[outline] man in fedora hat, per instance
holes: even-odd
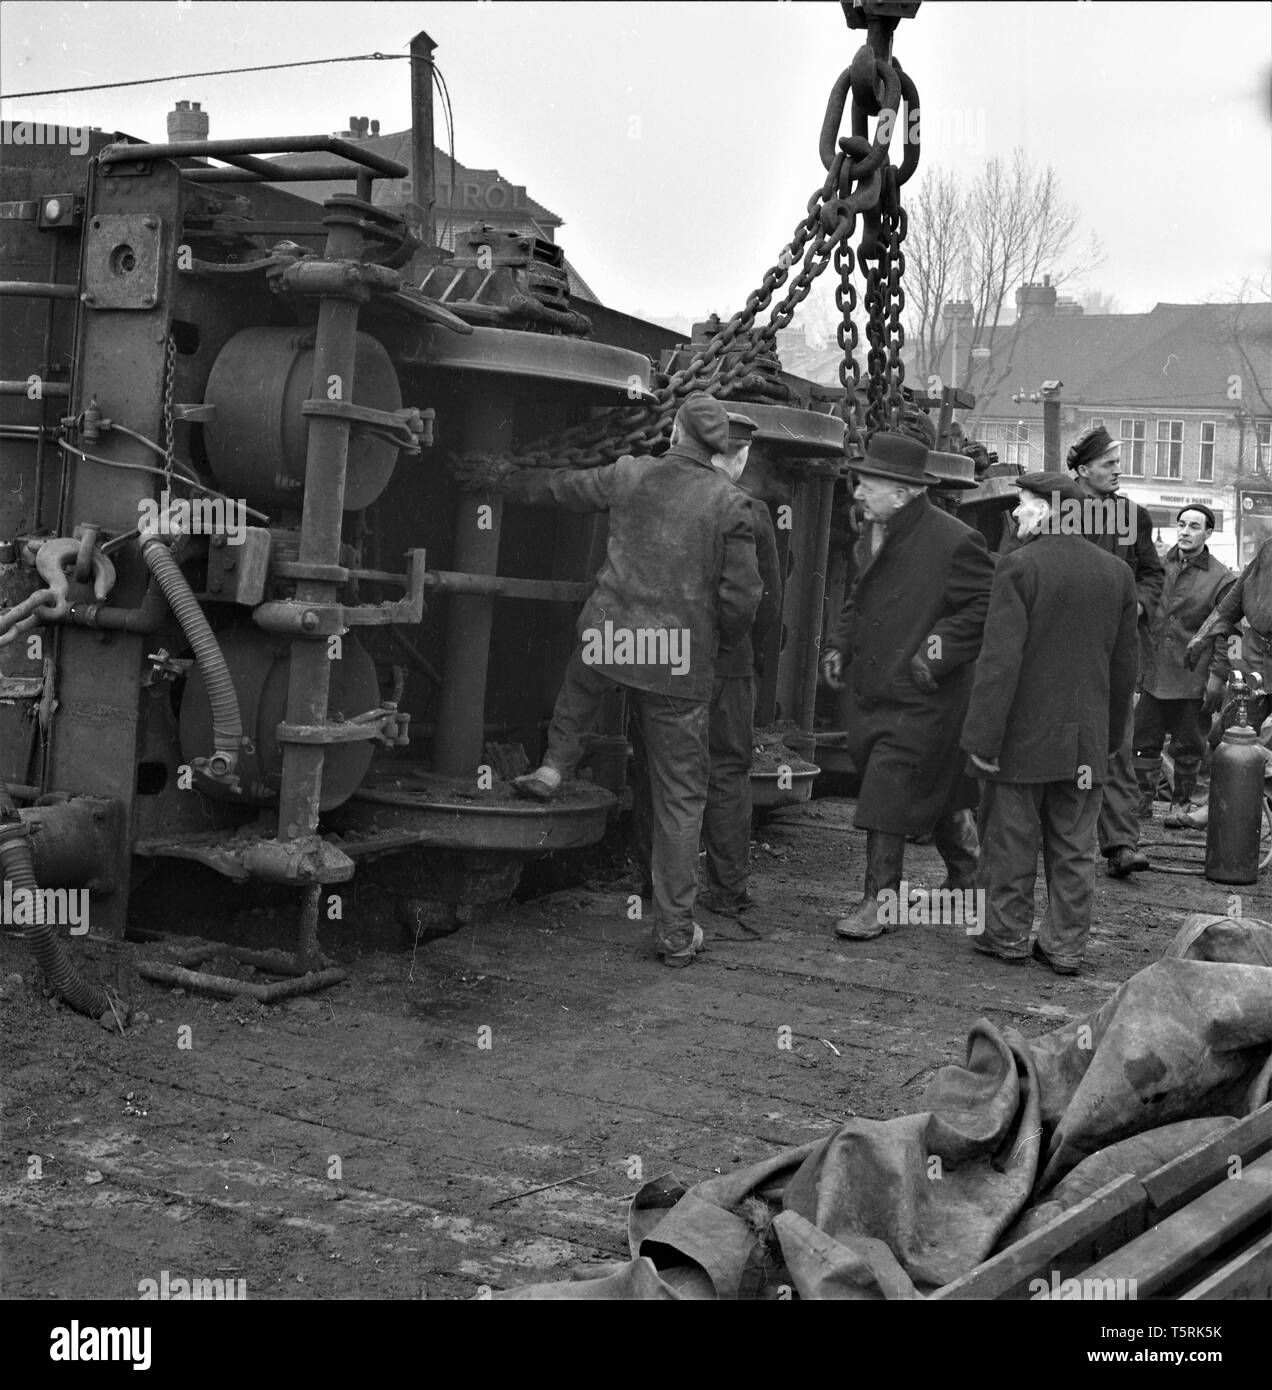
[[[979,885],[986,891],[984,931],[972,938],[976,949],[1004,960],[1023,961],[1029,957],[1038,848],[1041,840],[1049,900],[1033,954],[1060,974],[1077,974],[1089,931],[1094,880],[1096,822],[1112,752],[1121,744],[1135,683],[1136,592],[1128,566],[1104,553],[1093,553],[1082,528],[1083,492],[1064,474],[1043,472],[1020,477],[1021,498],[1015,513],[1021,545],[998,561],[961,744],[985,784]]]
[[[855,823],[867,832],[865,885],[861,904],[835,924],[838,937],[861,940],[878,936],[899,916],[893,911],[900,888],[906,837],[931,833],[947,869],[946,888],[972,888],[977,854],[970,818],[956,815],[971,804],[957,742],[971,685],[972,663],[979,651],[994,565],[979,534],[931,504],[925,490],[940,481],[927,471],[929,450],[919,439],[883,431],[872,437],[864,459],[852,466],[858,477],[854,493],[871,525],[862,535],[859,571],[822,656],[822,675],[833,689],[851,688],[847,716],[848,752],[861,778]]]
[[[1088,522],[1085,533],[1088,541],[1125,562],[1131,571],[1136,590],[1138,629],[1131,642],[1144,669],[1151,659],[1148,633],[1159,606],[1166,571],[1154,545],[1151,516],[1144,507],[1119,494],[1120,444],[1101,426],[1093,426],[1080,435],[1068,452],[1067,465],[1083,497]],[[1119,877],[1150,868],[1148,858],[1138,849],[1138,787],[1134,769],[1132,743],[1134,689],[1128,699],[1123,739],[1111,756],[1098,819],[1098,839],[1110,876]]]
[[[607,690],[624,687],[639,724],[651,786],[651,863],[655,946],[669,966],[686,966],[703,947],[704,935],[694,920],[700,831],[708,783],[707,730],[717,644],[736,642],[750,627],[762,590],[750,520],[741,494],[713,464],[713,456],[729,451],[729,421],[723,404],[702,392],[688,395],[675,417],[669,450],[659,458],[625,456],[604,467],[512,470],[500,483],[513,499],[531,505],[558,505],[577,512],[609,512],[607,555],[578,621],[580,643],[568,663],[553,713],[542,766],[513,782],[517,794],[542,800],[553,799],[586,751],[586,741]]]

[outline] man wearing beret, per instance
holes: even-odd
[[[931,834],[947,868],[946,889],[971,889],[975,880],[976,840],[968,810],[973,784],[964,775],[957,744],[971,686],[972,666],[980,647],[994,565],[979,534],[931,504],[925,490],[941,481],[927,471],[928,449],[921,441],[897,433],[879,432],[871,438],[864,460],[851,466],[859,477],[854,490],[870,525],[859,542],[864,554],[838,621],[827,637],[821,672],[832,689],[850,688],[846,725],[849,753],[861,776],[855,823],[867,832],[865,885],[861,905],[835,924],[838,937],[861,940],[879,936],[896,914],[880,909],[900,891],[906,836]]]
[[[651,862],[655,945],[667,965],[686,966],[703,947],[704,935],[695,922],[699,838],[708,782],[707,730],[717,644],[736,642],[748,631],[762,592],[751,525],[741,494],[711,462],[729,448],[728,415],[719,401],[699,391],[687,397],[676,415],[669,450],[659,458],[625,456],[605,467],[513,470],[501,483],[508,496],[531,506],[556,504],[577,512],[609,512],[607,555],[578,621],[580,644],[568,663],[553,713],[543,765],[513,783],[519,795],[550,800],[581,759],[604,694],[616,685],[624,688],[637,716],[651,784]]]
[[[1163,563],[1154,546],[1151,517],[1145,508],[1119,495],[1120,445],[1099,425],[1082,433],[1068,452],[1067,464],[1085,500],[1097,505],[1083,509],[1098,522],[1087,527],[1087,539],[1101,549],[1121,559],[1130,567],[1136,590],[1138,628],[1132,644],[1138,649],[1142,667],[1149,661],[1148,633],[1159,606],[1164,578]],[[1098,820],[1098,839],[1111,876],[1120,877],[1149,867],[1148,859],[1138,848],[1138,790],[1133,763],[1132,738],[1132,693],[1128,698],[1123,740],[1111,757]]]
[[[1139,818],[1149,819],[1161,775],[1163,742],[1169,737],[1175,775],[1167,826],[1179,827],[1188,813],[1206,743],[1199,716],[1219,710],[1230,667],[1226,642],[1207,641],[1207,661],[1195,672],[1185,665],[1185,649],[1211,611],[1236,582],[1236,575],[1209,553],[1207,543],[1214,531],[1214,513],[1204,505],[1192,504],[1177,513],[1178,540],[1165,556],[1165,580],[1160,608],[1150,627],[1151,656],[1141,680],[1141,695],[1135,709],[1133,741],[1135,769],[1140,791]]]
[[[1034,473],[1018,480],[1022,495],[1015,513],[1021,545],[998,561],[961,744],[985,782],[979,884],[986,892],[984,931],[972,940],[976,949],[1010,962],[1029,958],[1038,849],[1041,840],[1049,901],[1032,954],[1060,974],[1077,974],[1089,931],[1094,879],[1096,823],[1112,751],[1120,745],[1130,713],[1136,670],[1136,595],[1129,567],[1106,553],[1093,554],[1081,531],[1082,491],[1061,473]]]

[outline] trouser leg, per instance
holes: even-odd
[[[652,844],[652,808],[647,753],[641,729],[641,718],[638,700],[634,696],[629,699],[629,738],[633,748],[634,761],[633,796],[631,835],[632,851],[642,873],[644,896],[649,896],[648,885],[652,883],[651,866]]]
[[[543,758],[543,765],[554,768],[564,778],[569,777],[586,752],[588,736],[594,727],[605,694],[614,683],[594,667],[583,663],[577,646],[566,668],[549,729],[547,750]]]
[[[934,843],[946,867],[947,875],[944,887],[959,890],[974,887],[979,859],[979,843],[974,815],[971,810],[962,810],[938,820],[933,832]]]
[[[1151,817],[1153,802],[1156,798],[1163,763],[1162,748],[1166,735],[1164,720],[1165,705],[1151,694],[1143,693],[1135,708],[1133,735],[1133,765],[1139,796],[1137,813],[1144,818]]]
[[[1048,907],[1039,930],[1038,944],[1054,964],[1080,964],[1089,933],[1094,887],[1095,861],[1095,833],[1099,802],[1098,789],[1080,789],[1074,781],[1046,783],[1041,816],[1044,865],[1048,886]]]
[[[1034,906],[1034,892],[1040,830],[1039,813],[1043,785],[986,781],[983,804],[984,824],[977,883],[985,892],[984,941],[1002,955],[1023,956],[1028,953]]]
[[[1201,703],[1200,699],[1177,701],[1178,707],[1172,722],[1169,750],[1175,763],[1176,775],[1173,803],[1180,806],[1188,805],[1196,786],[1205,745],[1198,719]]]
[[[1138,845],[1137,795],[1138,789],[1133,768],[1133,722],[1128,712],[1127,727],[1120,746],[1109,758],[1108,770],[1098,817],[1098,833],[1100,850],[1107,858],[1120,848],[1136,849]]]
[[[708,739],[710,767],[702,834],[706,857],[706,879],[711,890],[727,902],[737,903],[746,897],[751,820],[751,795],[750,772],[753,750],[753,715],[754,685],[752,676],[718,677],[710,710]]]
[[[698,846],[706,797],[709,763],[707,740],[708,704],[642,691],[636,693],[650,785],[651,827],[651,868],[654,912],[653,931],[656,947],[665,953],[681,951],[692,944],[697,883]]]

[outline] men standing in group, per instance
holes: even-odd
[[[1145,508],[1119,495],[1120,446],[1102,426],[1094,426],[1080,435],[1068,452],[1067,462],[1083,499],[1084,532],[1088,541],[1129,565],[1136,590],[1137,634],[1132,635],[1132,649],[1146,657],[1149,624],[1155,619],[1164,580],[1164,568],[1154,545],[1151,517]],[[1118,878],[1149,867],[1148,858],[1138,849],[1138,789],[1134,770],[1132,744],[1134,685],[1128,695],[1121,742],[1111,754],[1097,825],[1100,851],[1106,857],[1109,874]]]
[[[699,838],[708,782],[707,730],[717,645],[735,643],[749,628],[762,593],[751,526],[742,495],[711,462],[729,448],[727,413],[719,401],[699,391],[689,396],[676,414],[669,451],[657,458],[625,456],[605,467],[512,470],[500,484],[509,496],[526,504],[556,504],[578,512],[609,512],[607,555],[578,621],[580,641],[566,669],[552,718],[542,767],[513,781],[519,795],[550,800],[580,760],[605,692],[616,684],[625,687],[639,721],[651,785],[654,941],[666,965],[687,966],[705,943],[695,919]]]
[[[925,489],[941,481],[925,471],[929,451],[918,439],[883,431],[871,438],[864,460],[852,466],[858,477],[854,492],[869,523],[860,544],[866,553],[822,657],[822,676],[834,690],[849,684],[848,751],[861,777],[855,824],[867,832],[865,885],[861,905],[835,925],[838,937],[861,940],[879,936],[898,915],[880,908],[900,890],[906,836],[931,833],[948,871],[948,888],[972,887],[977,853],[962,793],[973,785],[963,775],[958,740],[971,686],[972,664],[980,647],[994,565],[979,534],[929,503]]]
[[[1163,742],[1169,737],[1174,770],[1171,806],[1165,822],[1168,827],[1179,827],[1188,813],[1206,743],[1200,715],[1218,710],[1231,666],[1225,641],[1207,643],[1209,659],[1194,671],[1185,665],[1185,649],[1211,611],[1236,582],[1236,575],[1209,553],[1207,543],[1214,532],[1215,514],[1205,505],[1193,504],[1178,511],[1178,542],[1165,555],[1165,581],[1159,611],[1150,626],[1150,657],[1141,678],[1141,695],[1134,714],[1134,764],[1140,792],[1139,819],[1149,819],[1161,775]]]
[[[1103,784],[1129,718],[1135,680],[1136,595],[1129,567],[1105,553],[1093,554],[1076,526],[1065,526],[1063,512],[1083,509],[1084,494],[1072,480],[1059,473],[1035,473],[1017,480],[1022,496],[1015,513],[1021,545],[998,561],[961,744],[985,784],[979,883],[986,891],[984,931],[972,941],[977,950],[1004,960],[1023,961],[1029,958],[1038,849],[1041,839],[1049,901],[1032,954],[1060,974],[1077,974],[1089,932],[1094,879],[1094,840]]]

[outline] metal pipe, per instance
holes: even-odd
[[[430,256],[436,245],[435,144],[433,94],[434,75],[433,54],[437,46],[426,32],[420,31],[410,42],[412,132],[411,155],[413,203],[418,210],[419,224],[416,232]]]
[[[484,715],[494,595],[455,593],[448,602],[443,682],[438,705],[438,731],[433,743],[434,770],[447,775],[474,775],[482,760]],[[460,492],[456,505],[454,563],[458,572],[493,578],[497,571],[504,498],[498,493]],[[466,454],[503,454],[511,448],[513,405],[509,397],[483,393],[469,395],[464,414],[461,450]],[[489,527],[481,525],[480,506],[489,507]]]
[[[330,567],[339,566],[351,422],[338,416],[313,416],[309,424],[299,560],[302,565]],[[278,838],[286,843],[312,835],[318,824],[325,745],[287,742],[283,746]],[[312,371],[316,391],[336,379],[343,401],[352,399],[359,310],[358,301],[327,296],[320,299]],[[331,664],[326,641],[299,636],[291,641],[286,720],[291,725],[316,726],[327,722]],[[355,258],[364,245],[359,229],[338,222],[330,227],[324,257],[335,260]],[[323,605],[339,602],[339,585],[327,580],[300,579],[296,599]],[[303,938],[299,950],[308,950]]]
[[[0,281],[0,297],[23,297],[74,300],[79,299],[79,288],[75,285],[46,282]]]
[[[99,153],[98,160],[101,164],[162,159],[197,158],[314,152],[336,154],[390,178],[403,178],[409,173],[405,166],[342,138],[328,135],[176,141],[154,143],[117,143],[108,146]]]
[[[125,631],[136,634],[150,635],[159,630],[169,611],[167,601],[153,575],[140,605],[134,609],[113,608],[100,604],[72,604],[66,619],[72,625],[99,629]]]
[[[541,580],[499,576],[495,574],[474,574],[449,571],[427,571],[424,581],[425,588],[439,593],[469,595],[483,595],[557,602],[584,602],[592,593],[594,586],[592,582]]]
[[[182,176],[196,183],[323,182],[353,180],[358,172],[357,167],[346,164],[322,164],[295,168],[272,165],[274,171],[268,176],[237,167],[233,168],[198,167],[181,169]],[[315,231],[321,230],[315,225]]]
[[[70,384],[60,382],[39,381],[40,397],[32,399],[68,398],[70,394]],[[31,389],[30,381],[2,380],[0,384],[0,395],[26,397]]]

